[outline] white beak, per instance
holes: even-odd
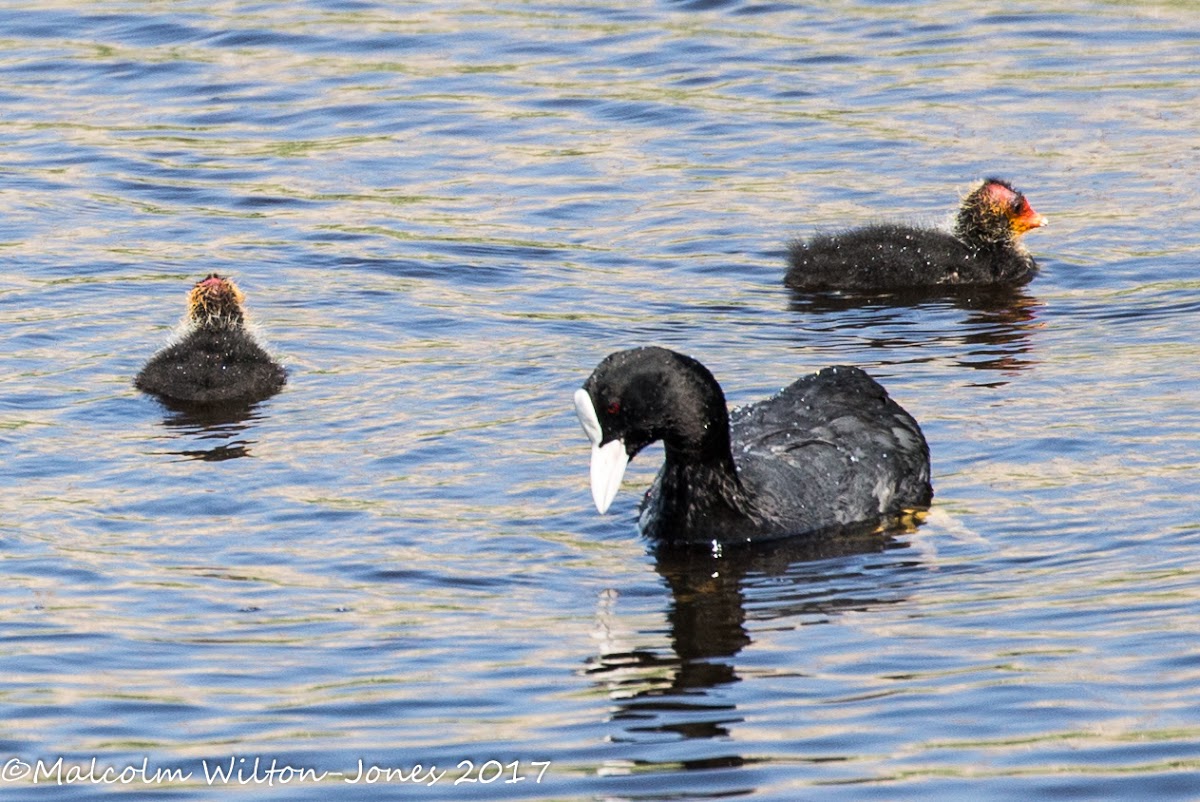
[[[592,494],[597,510],[602,514],[607,511],[619,489],[628,460],[625,445],[622,440],[617,439],[600,446],[602,430],[591,399],[587,391],[581,388],[575,392],[574,401],[577,415],[584,431],[592,444],[590,476]]]

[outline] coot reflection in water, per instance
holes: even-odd
[[[855,337],[870,347],[880,349],[883,364],[910,362],[904,355],[914,353],[927,360],[932,354],[943,355],[956,367],[1007,372],[1023,371],[1037,364],[1034,334],[1042,328],[1043,301],[1022,287],[945,287],[934,290],[917,289],[910,292],[809,292],[792,290],[789,294],[789,309],[796,314],[796,338],[802,345],[813,345],[807,334],[819,339]]]
[[[587,661],[584,671],[615,703],[610,720],[621,729],[610,736],[613,742],[638,743],[665,733],[690,740],[729,737],[729,727],[742,719],[736,707],[708,691],[741,681],[738,670],[739,654],[754,647],[748,621],[772,621],[784,626],[816,625],[845,612],[870,610],[904,601],[903,583],[884,577],[889,572],[906,571],[921,564],[916,556],[890,560],[881,568],[854,563],[852,557],[897,552],[909,548],[898,532],[861,531],[819,541],[791,539],[723,549],[720,554],[664,544],[655,548],[655,566],[670,592],[667,616],[672,655],[649,649],[623,649],[613,643]],[[708,768],[740,764],[742,755],[706,759],[686,768]],[[603,608],[600,615],[602,627],[614,613]],[[753,613],[748,612],[747,590],[753,594]],[[798,657],[797,670],[802,672],[803,656]]]
[[[261,416],[258,411],[259,403],[224,405],[209,407],[199,407],[163,402],[169,412],[163,422],[164,426],[178,436],[182,444],[191,446],[169,452],[190,459],[214,462],[252,456],[251,447],[255,441],[246,439],[244,435]]]
[[[172,434],[179,447],[163,452],[195,460],[214,462],[253,456],[251,448],[256,441],[246,437],[265,416],[264,407],[266,402],[258,401],[203,405],[188,404],[160,398],[159,402],[165,412],[161,425]]]

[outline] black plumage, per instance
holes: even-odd
[[[286,383],[286,371],[254,339],[246,329],[242,293],[231,280],[212,274],[195,285],[189,295],[189,313],[183,334],[153,356],[135,378],[135,386],[144,391],[155,394],[168,401],[199,406],[258,401],[276,393]]]
[[[1038,266],[1021,241],[1023,233],[1046,224],[1045,218],[1033,210],[1025,196],[1001,178],[986,178],[963,200],[953,232],[894,224],[875,224],[835,234],[823,234],[806,241],[796,240],[790,243],[785,284],[797,290],[899,291],[942,286],[1022,285],[1032,280]]]
[[[664,542],[722,544],[805,535],[829,535],[862,526],[877,525],[928,506],[932,497],[928,446],[917,422],[887,395],[885,389],[857,367],[833,366],[801,379],[770,398],[729,413],[719,384],[700,362],[667,349],[648,347],[615,353],[603,360],[576,395],[576,410],[593,446],[593,495],[602,513],[613,499],[627,460],[653,441],[664,442],[665,461],[643,502],[640,523],[645,535]]]

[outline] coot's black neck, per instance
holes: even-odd
[[[707,465],[718,471],[727,470],[735,476],[731,451],[729,414],[724,393],[712,374],[701,364],[687,357],[672,354],[680,368],[655,378],[656,388],[654,392],[645,390],[642,397],[654,397],[646,404],[652,421],[652,437],[663,441],[668,464],[674,462],[680,465]]]
[[[660,494],[665,519],[678,522],[697,517],[704,520],[688,521],[683,528],[689,531],[708,528],[721,522],[743,520],[751,513],[752,504],[739,478],[731,448],[730,422],[726,399],[720,386],[708,370],[698,363],[687,359],[688,369],[675,373],[664,396],[673,402],[662,411],[667,423],[659,433],[664,444],[665,457],[660,479]]]
[[[973,249],[1005,251],[1018,248],[1018,235],[1013,231],[1012,224],[1002,212],[988,206],[979,198],[973,196],[964,203],[957,216],[954,229],[955,236]]]
[[[737,532],[756,519],[753,503],[740,480],[727,444],[728,432],[723,456],[711,455],[707,460],[683,459],[668,447],[663,466],[658,477],[658,503],[654,520],[643,520],[643,529],[647,535],[665,540],[683,540],[705,542],[717,537],[723,541],[737,538]]]
[[[989,228],[969,218],[964,210],[955,229],[955,236],[973,252],[973,258],[986,267],[991,280],[1003,282],[1016,281],[1031,276],[1036,269],[1036,263],[1015,235],[1011,231]]]
[[[244,315],[241,309],[236,308],[223,309],[200,318],[198,322],[201,327],[213,330],[222,330],[241,329],[245,323]]]

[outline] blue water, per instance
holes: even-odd
[[[1200,303],[1200,23],[1187,3],[848,3],[814,6],[745,2],[396,4],[355,2],[6,4],[0,13],[0,794],[3,798],[570,800],[1197,799],[1200,795],[1200,425],[1200,350],[1193,329]],[[935,507],[922,527],[834,552],[789,544],[750,554],[659,558],[635,532],[635,507],[662,454],[654,447],[636,459],[608,516],[596,515],[587,487],[588,448],[569,398],[607,352],[649,342],[683,350],[707,363],[737,405],[830,363],[869,369],[923,425],[933,452]],[[837,308],[794,296],[781,284],[787,239],[883,219],[943,224],[975,178],[1007,176],[1051,222],[1026,238],[1044,271],[1004,304],[944,300]],[[291,372],[285,391],[242,416],[187,417],[135,391],[130,379],[176,327],[190,283],[215,270],[238,280],[260,335]]]

